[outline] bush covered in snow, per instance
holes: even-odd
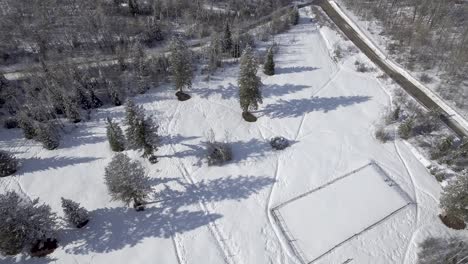
[[[151,188],[149,183],[149,179],[145,174],[145,172],[141,164],[137,161],[132,161],[129,157],[122,153],[119,153],[114,156],[112,160],[105,169],[105,182],[108,188],[110,194],[113,200],[121,200],[127,205],[133,202],[134,205],[141,204],[146,198],[151,191]]]
[[[3,177],[11,175],[17,171],[18,162],[16,158],[10,153],[6,151],[0,150],[0,177]]]
[[[88,211],[84,208],[80,206],[80,204],[71,200],[62,197],[61,200],[62,207],[66,218],[68,222],[78,228],[81,228],[87,224],[89,220],[89,215]]]
[[[38,199],[31,201],[21,198],[16,192],[8,192],[0,195],[0,252],[5,255],[15,255],[26,249],[31,250],[33,247],[40,248],[40,244],[48,240],[55,240],[56,236],[56,214],[52,213],[50,207],[44,204],[39,204]]]
[[[227,143],[223,143],[214,141],[210,141],[205,143],[206,147],[206,158],[209,166],[216,165],[220,165],[228,161],[232,160],[232,153],[231,146]]]
[[[271,145],[273,149],[280,150],[282,150],[286,148],[290,145],[290,143],[286,138],[279,136],[280,137],[275,137],[270,140],[270,145]]]
[[[453,237],[449,239],[431,237],[426,239],[419,245],[418,260],[417,264],[460,264],[468,262],[468,243],[466,239],[459,237]]]

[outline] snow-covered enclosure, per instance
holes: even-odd
[[[349,262],[363,264],[415,263],[417,244],[430,234],[444,235],[448,232],[437,217],[440,186],[407,147],[399,141],[380,144],[373,136],[373,125],[379,118],[383,107],[389,105],[389,96],[373,74],[357,73],[354,69],[354,56],[336,63],[330,55],[330,49],[340,38],[327,27],[320,28],[311,19],[308,10],[301,10],[301,23],[288,32],[274,38],[280,49],[275,58],[276,75],[267,77],[262,75],[264,102],[254,114],[260,119],[254,123],[244,122],[238,99],[238,65],[231,66],[205,80],[197,76],[190,91],[192,99],[179,103],[174,97],[172,87],[161,87],[134,98],[136,104],[141,105],[147,114],[155,117],[160,128],[161,146],[157,152],[160,161],[153,165],[134,150],[124,152],[133,159],[140,161],[144,167],[153,191],[144,212],[136,212],[118,201],[111,202],[104,180],[104,172],[113,155],[106,138],[106,117],[122,124],[125,113],[124,106],[97,109],[92,115],[90,121],[78,124],[73,132],[62,137],[62,143],[58,149],[49,152],[33,141],[23,140],[20,130],[0,130],[0,148],[10,151],[23,162],[15,177],[0,178],[0,193],[13,189],[22,195],[40,199],[61,216],[61,197],[72,199],[88,210],[92,221],[83,229],[67,228],[59,232],[60,247],[49,257],[59,263],[109,263],[118,264],[139,263],[196,264],[200,263],[257,264],[286,264],[301,263],[271,213],[272,209],[284,202],[332,181],[372,160],[376,161],[392,178],[395,183],[416,203],[415,207],[404,210],[340,246],[316,262],[324,264]],[[371,189],[369,195],[356,197],[345,203],[367,202],[376,195],[375,207],[369,215],[365,215],[365,225],[407,202],[372,174],[351,176],[351,182],[338,189],[325,189],[333,192],[323,196],[309,205],[307,213],[321,215],[308,221],[295,236],[305,245],[311,240],[326,241],[328,246],[362,227],[351,230],[324,225],[324,220],[338,221],[347,211],[324,207],[318,203],[337,205],[337,200],[361,193],[362,188]],[[204,135],[212,129],[217,142],[229,142],[232,148],[232,160],[221,166],[210,166],[200,161],[206,152],[203,147]],[[294,143],[283,151],[273,151],[269,144],[269,139],[280,134]],[[18,257],[0,257],[0,263],[42,263],[47,260]],[[383,197],[389,197],[389,201],[382,204]],[[319,248],[311,257],[323,251]],[[269,48],[269,43],[259,48]],[[364,203],[358,209],[365,210]]]

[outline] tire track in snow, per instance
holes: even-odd
[[[278,228],[272,214],[272,207],[273,209],[272,203],[273,195],[275,191],[276,188],[275,188],[278,183],[279,178],[280,164],[281,160],[278,156],[275,172],[274,183],[271,189],[267,199],[266,212],[271,229],[272,228],[275,235],[279,243],[282,250],[281,255],[282,259],[281,263],[285,263],[285,257],[284,252],[286,252],[289,258],[295,260],[297,259],[297,256],[293,253],[291,251],[290,247],[286,243],[282,237],[282,233],[281,232]]]
[[[333,74],[331,78],[323,85],[315,91],[312,93],[311,97],[313,97],[326,88],[335,80],[342,69],[340,66]],[[304,113],[303,117],[302,118],[298,129],[294,140],[297,140],[299,137],[306,119],[308,113]]]
[[[415,182],[414,177],[410,170],[408,165],[402,155],[397,143],[397,139],[394,139],[393,144],[396,151],[398,157],[404,166],[406,171],[409,176],[413,191],[415,202],[415,216],[416,224],[415,222],[416,230],[412,234],[404,255],[403,263],[407,263],[406,262],[408,258],[410,249],[412,244],[414,244],[414,240],[419,229],[417,228],[420,222],[419,203],[419,196],[417,193],[418,186]],[[389,100],[390,107],[393,111],[394,104],[393,106],[393,98],[390,92],[389,93],[378,79],[374,78],[377,82],[382,91],[386,94]],[[395,137],[398,135],[396,126],[393,133],[394,133]]]
[[[212,221],[207,224],[208,229],[212,235],[215,239],[219,249],[222,253],[225,263],[230,264],[236,263],[232,261],[234,255],[225,242],[227,240],[223,237],[222,233],[216,224]],[[177,166],[183,177],[186,182],[198,188],[195,180],[189,172],[183,162],[179,160]],[[175,120],[175,117],[180,110],[182,104],[179,103],[177,108],[173,115],[169,124],[168,125],[168,134],[174,129],[173,124]],[[211,213],[207,206],[205,200],[204,202],[202,197],[199,201],[199,205],[206,215],[212,214]],[[177,154],[173,144],[169,142],[169,144],[174,156]],[[179,251],[180,251],[177,247],[177,243],[175,243],[176,249],[176,254],[180,254]]]
[[[183,257],[181,253],[179,248],[181,247],[179,241],[177,241],[177,234],[175,232],[171,231],[172,233],[171,238],[174,248],[176,255],[176,259],[177,257],[178,264],[185,264],[184,258]],[[171,229],[172,231],[172,226]],[[170,226],[170,223],[169,224]]]
[[[223,236],[220,230],[214,221],[209,222],[207,226],[210,232],[213,236],[217,242],[218,247],[223,254],[224,262],[228,264],[236,263],[231,261],[234,255],[225,242],[227,240]],[[187,171],[185,166],[181,161],[178,168],[186,182],[198,188],[198,186],[193,178]],[[212,214],[211,213],[207,206],[205,201],[200,197],[199,204],[200,208],[204,211],[206,215]],[[175,156],[175,150],[171,144]]]

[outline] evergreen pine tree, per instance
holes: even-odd
[[[112,119],[108,117],[107,120],[107,128],[106,126],[107,137],[112,151],[119,152],[125,150],[125,138],[123,134],[122,130],[118,124],[112,121]]]
[[[36,137],[36,133],[35,122],[24,112],[20,112],[18,115],[18,120],[19,126],[22,130],[25,138],[28,139],[32,139]]]
[[[453,237],[449,239],[429,237],[422,242],[419,246],[418,259],[417,264],[458,264],[467,263],[468,257],[468,242],[466,238],[458,237]]]
[[[244,51],[240,63],[240,75],[238,80],[240,104],[241,108],[244,113],[249,112],[249,110],[254,110],[258,109],[258,104],[262,102],[262,97],[260,89],[261,84],[261,80],[257,75],[258,66],[252,50],[249,46]]]
[[[88,223],[89,219],[89,214],[87,210],[85,208],[81,207],[79,203],[73,201],[62,197],[61,200],[63,210],[66,218],[68,222],[78,228],[80,228],[84,226]]]
[[[144,112],[142,107],[135,105],[133,101],[129,100],[126,106],[126,123],[127,127],[126,131],[127,141],[131,148],[142,148],[144,151],[143,157],[147,157],[153,154],[153,152],[157,150],[158,138],[157,132],[158,128],[154,123],[150,117],[145,117]]]
[[[81,120],[81,114],[79,108],[78,103],[75,98],[74,98],[68,97],[70,98],[66,98],[64,102],[65,114],[66,116],[71,122],[76,123],[80,122]]]
[[[297,25],[299,22],[300,14],[299,16],[299,11],[297,7],[294,7],[291,11],[290,16],[290,20],[292,25]]]
[[[40,142],[41,142],[44,148],[50,150],[52,150],[58,148],[60,144],[60,137],[58,132],[53,126],[51,123],[41,123],[37,126],[36,133],[36,139]]]
[[[185,42],[179,37],[175,37],[172,41],[170,45],[170,54],[169,58],[170,70],[172,74],[173,81],[176,89],[181,92],[184,87],[190,88],[192,84],[193,73],[192,66],[191,56],[190,51],[187,46]]]
[[[121,200],[127,205],[133,202],[135,206],[140,206],[151,191],[149,183],[149,179],[145,174],[144,170],[140,163],[136,161],[131,161],[129,157],[121,153],[119,153],[114,156],[112,160],[105,169],[105,182],[108,188],[110,194],[113,200]]]
[[[5,177],[11,175],[16,172],[18,164],[18,162],[16,158],[10,153],[6,151],[0,150],[0,177]]]
[[[453,216],[458,218],[463,221],[468,222],[468,174],[464,174],[460,175],[453,180],[449,182],[447,186],[443,188],[443,192],[440,201],[440,205],[447,215]]]
[[[222,47],[222,51],[225,53],[229,52],[232,50],[233,44],[232,36],[230,28],[229,23],[226,23],[225,26],[223,37]]]
[[[16,193],[11,191],[4,194],[0,194],[0,253],[7,255],[15,255],[19,253],[24,249],[30,249],[39,242],[43,242],[51,239],[55,240],[56,236],[56,229],[57,219],[55,213],[52,213],[50,207],[44,204],[39,204],[38,199],[31,201],[22,198]]]
[[[218,34],[214,33],[211,37],[210,44],[208,52],[209,52],[209,68],[210,72],[214,72],[217,68],[221,66],[221,41]]]
[[[275,65],[273,56],[274,56],[272,47],[271,49],[270,47],[267,54],[267,56],[266,60],[264,64],[264,73],[267,75],[271,76],[275,74]]]

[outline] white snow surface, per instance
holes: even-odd
[[[274,39],[281,44],[276,58],[277,74],[270,77],[262,75],[264,103],[257,112],[258,123],[243,122],[237,96],[238,66],[229,67],[206,81],[201,77],[194,81],[191,101],[177,102],[171,88],[158,88],[135,98],[160,126],[163,145],[159,151],[160,162],[153,166],[134,151],[126,151],[131,157],[142,161],[154,187],[153,203],[143,213],[126,208],[119,202],[111,202],[103,178],[105,167],[112,157],[105,135],[105,118],[109,116],[118,121],[123,121],[124,107],[103,108],[94,112],[90,121],[78,124],[72,132],[63,136],[63,142],[58,150],[48,151],[33,141],[24,140],[19,130],[0,130],[0,148],[13,151],[24,163],[15,177],[0,178],[0,192],[15,190],[31,198],[38,197],[61,216],[60,197],[73,199],[90,211],[91,221],[85,229],[76,230],[64,224],[59,234],[61,247],[46,259],[32,259],[22,255],[14,257],[0,257],[0,263],[142,263],[196,264],[200,263],[265,264],[300,263],[271,214],[271,209],[284,202],[325,184],[374,159],[417,205],[401,212],[332,251],[315,263],[341,263],[351,259],[351,263],[415,263],[418,242],[431,234],[442,235],[449,233],[437,218],[440,186],[408,148],[399,141],[382,144],[373,138],[373,124],[378,120],[383,107],[389,104],[390,97],[373,75],[358,73],[354,70],[354,57],[335,64],[327,44],[340,40],[332,30],[314,25],[306,9],[301,11],[301,24]],[[337,221],[345,214],[336,207],[327,209],[321,203],[335,205],[334,199],[344,201],[361,188],[381,190],[381,183],[366,180],[348,185],[310,204],[308,213],[320,212],[320,221]],[[209,167],[200,160],[204,154],[201,142],[209,130],[213,130],[217,140],[230,142],[234,153],[233,161],[220,167]],[[319,234],[313,232],[321,226],[305,226],[300,235],[316,241],[328,241],[327,237],[344,237],[352,230],[323,227]],[[283,136],[293,141],[292,146],[283,151],[273,151],[267,141],[274,136]],[[378,209],[386,211],[393,208],[386,204]]]
[[[297,199],[291,201],[278,208],[275,213],[280,215],[285,227],[295,239],[293,243],[305,254],[302,258],[308,263],[324,254],[338,245],[352,237],[363,232],[397,212],[413,202],[395,184],[381,172],[376,164],[369,164],[338,179],[314,190]]]
[[[360,37],[389,67],[402,75],[421,90],[425,94],[430,98],[442,109],[446,112],[448,116],[455,120],[466,131],[468,131],[468,122],[456,109],[452,107],[448,104],[440,97],[434,92],[423,84],[418,80],[409,72],[402,66],[392,60],[388,58],[387,54],[361,29],[341,8],[335,1],[329,1],[331,5],[346,21],[359,35]]]

